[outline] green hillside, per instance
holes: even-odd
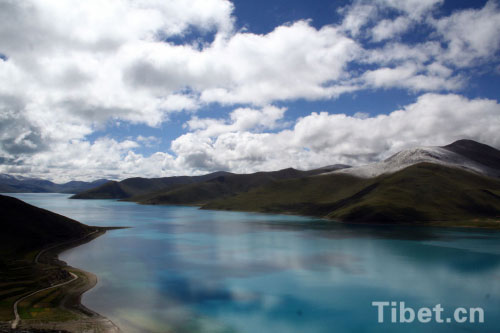
[[[384,175],[371,179],[357,178],[349,175],[333,174],[281,181],[277,181],[235,196],[207,203],[203,208],[208,209],[215,209],[298,214],[324,217],[340,221],[370,223],[389,223],[428,222],[439,224],[444,221],[454,221],[447,224],[459,225],[463,224],[480,226],[486,223],[491,226],[500,226],[500,180],[486,177],[458,169],[427,163],[421,163],[389,175]]]
[[[111,181],[92,189],[76,194],[70,198],[77,199],[119,199],[148,204],[202,204],[214,199],[228,196],[247,191],[252,188],[261,186],[275,180],[304,177],[348,167],[344,165],[333,165],[308,171],[297,170],[292,168],[269,172],[259,172],[251,174],[235,174],[221,171],[199,176],[183,176],[156,178],[129,178],[119,182]]]
[[[272,172],[259,172],[251,174],[229,174],[221,175],[213,179],[205,181],[178,187],[170,190],[150,193],[140,196],[131,197],[130,200],[138,202],[142,204],[177,204],[200,205],[204,204],[216,199],[231,197],[240,193],[249,191],[251,189],[265,185],[277,180],[301,178],[320,173],[325,172],[324,168],[310,171],[302,171],[291,168],[281,170]]]

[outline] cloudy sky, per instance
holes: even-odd
[[[0,172],[44,178],[60,182],[75,179],[147,177],[205,173],[217,170],[226,170],[242,173],[291,167],[307,169],[338,163],[357,165],[379,160],[405,148],[418,145],[444,145],[460,138],[472,138],[500,149],[500,0],[403,0],[343,1],[321,0],[85,0],[0,0]]]

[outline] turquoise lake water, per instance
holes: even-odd
[[[489,231],[429,228],[348,226],[317,219],[288,216],[199,210],[193,207],[171,206],[146,206],[110,200],[70,200],[65,194],[16,194],[15,196],[29,203],[95,226],[128,226],[132,228],[111,231],[89,243],[61,254],[61,259],[76,267],[92,272],[98,276],[98,285],[83,296],[83,304],[111,319],[126,332],[245,332],[252,333],[409,332],[500,332],[500,233]],[[443,318],[452,317],[456,307],[481,307],[484,311],[484,323],[418,323],[391,323],[389,308],[385,312],[384,323],[379,323],[373,301],[401,301],[415,309],[441,304],[444,309]]]

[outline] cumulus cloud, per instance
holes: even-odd
[[[373,37],[372,37],[375,42],[379,42],[393,37],[398,35],[404,32],[409,29],[412,24],[411,20],[408,17],[400,16],[395,19],[396,20],[385,19],[381,21],[374,27],[372,31]]]
[[[407,30],[413,24],[422,20],[430,11],[444,2],[444,0],[409,0],[405,1],[391,0],[356,0],[351,4],[340,9],[340,13],[345,16],[341,25],[342,29],[354,36],[367,35],[371,34],[374,41],[381,41],[385,39],[393,37]],[[392,11],[395,18],[391,19],[380,19],[386,11]],[[365,27],[369,27],[369,31],[364,31]]]
[[[1,52],[8,56],[8,61],[2,61],[0,72],[2,77],[0,92],[13,90],[12,82],[19,91],[14,92],[36,107],[59,108],[64,112],[70,112],[88,122],[101,121],[115,117],[137,122],[143,122],[154,125],[164,120],[164,111],[190,109],[197,108],[197,102],[186,96],[180,96],[164,86],[161,94],[129,87],[122,79],[125,69],[140,57],[147,45],[167,45],[163,40],[186,33],[192,29],[216,33],[221,36],[231,33],[233,28],[232,4],[225,0],[198,0],[166,1],[144,0],[139,1],[119,0],[108,1],[104,4],[99,1],[65,1],[61,2],[31,0],[27,1],[1,1],[0,28]]]
[[[45,149],[46,146],[41,136],[41,130],[29,122],[20,111],[24,108],[23,101],[14,96],[0,95],[0,155],[4,158],[12,158],[17,155]]]
[[[108,138],[101,138],[92,143],[82,140],[73,140],[69,142],[56,144],[54,149],[24,157],[21,161],[6,163],[0,167],[1,172],[18,172],[41,176],[56,175],[56,180],[83,179],[95,179],[96,177],[123,178],[134,176],[166,176],[186,174],[199,174],[219,170],[228,170],[242,173],[293,167],[301,169],[309,169],[337,163],[356,165],[377,161],[386,158],[402,149],[420,145],[444,145],[463,138],[469,138],[500,148],[500,105],[497,101],[488,99],[468,99],[460,95],[428,93],[417,98],[416,102],[388,114],[371,117],[366,113],[349,116],[345,114],[313,113],[300,119],[286,128],[280,128],[285,110],[271,106],[248,110],[248,116],[241,108],[233,111],[231,120],[193,117],[186,125],[190,130],[173,141],[171,145],[172,153],[159,152],[147,157],[133,151],[140,145],[157,139],[138,136],[135,140],[116,141]],[[246,119],[238,117],[241,112]]]
[[[153,136],[145,136],[139,135],[135,138],[138,143],[143,145],[147,147],[153,147],[156,145],[160,144],[162,140],[160,138]]]
[[[356,36],[360,34],[363,27],[378,17],[378,8],[377,6],[366,1],[359,1],[351,5],[340,9],[339,12],[344,15],[344,18],[340,28],[349,33],[353,36]]]
[[[335,163],[359,164],[377,161],[403,149],[418,145],[444,145],[461,138],[471,138],[500,148],[500,142],[497,133],[500,129],[500,104],[494,100],[482,99],[471,100],[459,95],[424,94],[414,103],[389,114],[370,117],[366,114],[350,116],[344,114],[314,113],[298,120],[292,128],[274,132],[260,132],[242,131],[235,123],[225,124],[213,119],[194,119],[194,124],[203,124],[202,129],[181,136],[172,142],[172,149],[177,156],[177,162],[188,170],[232,170],[238,172],[249,172],[261,170],[272,170],[292,166],[298,168],[307,169]]]
[[[392,41],[379,47],[364,47],[356,37],[370,30],[375,41],[390,40],[426,15],[443,1],[436,0],[403,2],[390,0],[358,1],[341,11],[345,18],[339,25],[328,25],[316,30],[307,19],[283,25],[264,35],[234,30],[233,4],[226,0],[141,1],[115,0],[103,4],[95,0],[55,2],[31,0],[20,2],[3,0],[0,21],[1,52],[9,58],[0,64],[1,77],[0,92],[20,95],[35,108],[54,109],[79,117],[88,127],[115,118],[156,126],[167,119],[169,112],[198,109],[206,103],[265,105],[279,100],[310,99],[327,99],[368,87],[373,88],[374,80],[364,82],[365,75],[349,69],[369,60],[371,64],[382,66],[397,55],[403,57],[412,53],[418,66],[425,66],[429,57],[435,61],[461,63],[465,61],[459,51],[468,50],[472,58],[491,56],[498,49],[498,39],[494,39],[498,23],[498,8],[493,2],[479,10],[464,11],[436,20],[429,16],[428,20],[449,44],[447,57],[436,58],[443,52],[439,42],[410,46]],[[443,76],[438,78],[420,70],[414,72],[414,82],[432,82],[426,90],[455,90],[459,85]],[[213,42],[181,44],[170,42],[169,38],[189,33],[193,29],[216,34]],[[461,28],[468,24],[481,27],[473,30],[478,36],[462,33]],[[398,12],[394,19],[377,20],[388,9]],[[420,84],[416,83],[409,88],[420,90]],[[406,77],[393,85],[408,81]],[[429,80],[423,80],[422,76],[430,76]],[[386,89],[388,80],[381,87]]]
[[[262,129],[274,129],[279,125],[278,121],[282,119],[286,109],[273,106],[266,106],[261,109],[243,108],[239,108],[231,112],[228,120],[222,119],[201,118],[194,117],[186,123],[186,126],[189,130],[194,131],[198,134],[207,137],[215,137],[228,132],[237,132]]]
[[[487,59],[498,55],[498,51],[500,48],[500,40],[498,33],[500,30],[500,9],[498,3],[494,1],[489,1],[482,9],[470,9],[456,12],[450,16],[431,21],[436,28],[438,33],[441,34],[448,44],[444,56],[444,60],[459,66],[470,66]]]
[[[355,58],[360,49],[356,42],[345,36],[332,26],[326,26],[318,30],[312,27],[308,21],[299,21],[290,25],[282,26],[265,35],[259,35],[248,32],[240,32],[227,39],[218,39],[211,45],[201,50],[190,46],[177,46],[167,44],[143,43],[141,55],[125,70],[125,77],[129,85],[151,89],[165,89],[178,90],[188,87],[200,92],[200,99],[204,102],[218,102],[224,104],[242,103],[265,104],[271,101],[298,98],[327,98],[338,95],[338,89],[330,81],[341,81],[347,77],[345,68],[349,61]]]
[[[460,77],[450,77],[451,73],[442,65],[434,63],[426,67],[418,65],[414,63],[409,62],[393,68],[387,67],[374,70],[368,71],[363,74],[363,81],[369,86],[380,88],[403,87],[417,91],[427,91],[454,90],[461,87],[463,83]]]
[[[34,177],[47,178],[59,182],[65,182],[77,179],[82,180],[94,180],[98,178],[121,179],[134,176],[153,177],[163,174],[168,169],[170,174],[175,167],[169,163],[174,158],[166,153],[159,152],[147,157],[134,152],[134,149],[145,143],[143,139],[119,141],[105,137],[99,139],[92,143],[84,140],[74,140],[54,144],[53,148],[44,152],[25,156],[19,159],[9,161],[0,166],[1,173],[28,174]],[[152,138],[145,138],[146,142]]]
[[[408,16],[413,19],[421,19],[423,16],[436,7],[443,4],[445,0],[408,0],[404,1],[394,0],[378,0],[375,2],[380,5],[390,7],[397,10],[402,12]]]
[[[499,49],[500,10],[497,2],[491,0],[482,8],[457,11],[448,16],[434,15],[443,0],[392,0],[356,1],[340,10],[342,20],[317,28],[307,19],[280,25],[264,35],[237,29],[232,3],[226,0],[133,0],[89,1],[0,0],[0,170],[4,172],[24,172],[39,175],[52,171],[64,178],[97,175],[163,175],[224,169],[242,172],[293,166],[305,168],[338,162],[355,163],[376,159],[399,146],[393,142],[377,136],[378,130],[372,130],[372,139],[384,143],[374,148],[367,137],[361,138],[346,131],[364,131],[364,126],[397,128],[396,113],[374,118],[361,113],[354,117],[321,113],[313,113],[291,123],[284,122],[285,107],[275,107],[288,101],[330,99],[365,89],[404,89],[415,93],[454,92],[467,86],[468,80],[463,71],[494,61]],[[89,143],[88,136],[116,121],[157,127],[168,121],[174,112],[184,112],[192,118],[184,125],[185,133],[173,141],[170,152],[159,152],[148,157],[138,153],[140,146],[152,147],[158,142],[146,135],[120,141],[104,137]],[[457,95],[438,95],[426,94],[414,104],[442,105],[429,113],[417,112],[440,125],[442,121],[443,100],[468,110],[477,117],[483,115],[494,124],[490,114],[481,113],[471,105],[484,105],[489,110],[495,109],[496,101],[466,99]],[[217,117],[195,115],[196,110],[217,104],[235,108],[229,114]],[[424,41],[404,42],[408,29],[422,26],[431,31]],[[481,139],[475,126],[468,132],[463,124],[454,123],[466,136]],[[402,130],[394,134],[400,141],[416,142],[417,134],[404,137]],[[402,110],[404,120],[414,113],[409,106]],[[485,134],[486,143],[494,143],[491,137]],[[75,172],[79,167],[87,170],[85,174]],[[449,117],[457,120],[461,110]]]
[[[389,114],[370,117],[366,114],[350,116],[344,114],[314,113],[298,120],[292,128],[276,132],[254,133],[242,130],[233,124],[225,125],[224,130],[220,131],[221,121],[194,119],[195,123],[203,123],[203,130],[191,132],[180,137],[172,143],[172,150],[177,154],[179,162],[190,170],[211,170],[220,169],[247,172],[262,170],[272,170],[292,166],[298,168],[307,169],[335,163],[359,164],[377,161],[403,149],[419,145],[444,145],[461,138],[471,138],[500,148],[500,140],[497,134],[500,129],[500,105],[497,101],[485,99],[470,99],[454,94],[441,95],[429,93],[418,98],[416,102]],[[219,133],[214,138],[208,133]]]

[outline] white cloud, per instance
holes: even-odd
[[[419,97],[415,103],[386,115],[371,117],[364,115],[348,116],[344,114],[313,113],[298,120],[293,128],[273,133],[258,133],[236,130],[219,132],[218,136],[212,138],[206,134],[211,132],[210,126],[219,127],[220,123],[206,122],[202,131],[195,131],[181,136],[172,143],[172,149],[177,155],[178,162],[188,170],[206,170],[227,169],[237,172],[249,172],[261,170],[274,170],[292,166],[298,168],[307,169],[335,163],[359,164],[379,160],[397,152],[402,149],[420,145],[444,145],[462,138],[471,138],[500,148],[500,139],[497,134],[500,130],[500,105],[497,101],[485,99],[470,99],[454,94],[442,95],[429,93]]]
[[[397,0],[376,0],[377,4],[393,8],[405,13],[407,15],[413,20],[417,20],[430,11],[436,7],[443,4],[445,0],[407,0],[403,1]]]
[[[343,21],[341,25],[342,29],[347,32],[354,36],[359,35],[363,27],[378,17],[378,8],[373,4],[365,2],[357,1],[353,5],[344,7],[339,12],[344,15]]]
[[[201,0],[161,1],[149,0],[131,1],[127,0],[95,1],[51,1],[32,0],[28,1],[3,1],[0,5],[0,36],[2,52],[8,56],[8,60],[0,63],[0,93],[21,95],[34,108],[54,109],[80,117],[82,122],[103,122],[110,118],[117,118],[154,125],[164,121],[166,111],[198,108],[198,103],[189,96],[182,96],[164,88],[162,92],[142,90],[129,87],[122,79],[124,70],[131,61],[135,61],[147,44],[160,45],[165,44],[160,39],[183,34],[192,29],[215,32],[221,36],[229,35],[233,29],[232,4],[226,0]]]
[[[415,102],[389,114],[370,117],[367,113],[350,116],[344,114],[314,113],[297,120],[290,129],[278,129],[284,110],[272,106],[249,110],[250,117],[239,109],[232,113],[232,120],[194,118],[186,124],[191,131],[173,140],[171,147],[173,154],[159,152],[147,157],[134,151],[142,143],[156,139],[140,137],[134,140],[118,141],[102,137],[93,143],[77,139],[62,143],[56,143],[52,149],[25,156],[20,160],[0,166],[0,172],[14,173],[19,172],[64,181],[72,179],[121,178],[136,176],[152,177],[202,173],[218,170],[230,170],[234,172],[252,172],[290,167],[308,169],[336,163],[361,164],[383,159],[405,148],[421,145],[444,145],[462,138],[469,138],[500,148],[500,105],[497,101],[486,99],[470,99],[454,94],[445,95],[429,93],[419,97]]]
[[[410,28],[412,24],[411,20],[407,17],[403,16],[400,16],[393,20],[385,19],[379,22],[372,30],[372,38],[375,42],[379,42],[388,39],[392,38],[406,31]]]
[[[427,91],[454,90],[460,88],[463,83],[460,77],[449,77],[450,73],[447,68],[439,64],[434,63],[429,66],[431,68],[421,67],[413,63],[408,63],[392,68],[387,67],[365,72],[363,75],[363,81],[369,86],[377,88],[404,88],[416,91]]]
[[[444,66],[453,59],[459,64],[462,47],[473,58],[490,56],[498,48],[497,29],[497,7],[491,3],[481,10],[463,11],[431,22],[450,44],[448,55],[443,57],[439,41],[428,42],[412,46],[390,41],[376,48],[364,49],[359,41],[344,34],[348,30],[355,36],[368,26],[372,29],[375,39],[381,41],[403,32],[405,24],[425,15],[442,1],[401,2],[397,1],[356,2],[342,11],[345,17],[340,26],[328,25],[316,30],[307,20],[280,26],[266,35],[234,31],[233,5],[227,0],[140,1],[112,0],[103,4],[98,1],[52,1],[30,0],[22,2],[9,1],[1,3],[0,34],[2,50],[10,59],[0,62],[0,94],[15,96],[24,100],[33,120],[41,117],[35,110],[56,110],[89,131],[113,118],[156,126],[168,119],[168,113],[178,111],[193,111],[208,103],[265,105],[279,100],[310,99],[328,99],[367,87],[378,87],[374,74],[352,71],[350,67],[368,62],[379,67],[369,71],[386,76],[388,69],[401,71],[401,66],[407,69],[409,60],[419,68],[412,77],[405,76],[404,81],[390,80],[394,85],[419,90],[453,90],[460,87],[455,76],[421,69],[430,60]],[[184,35],[193,29],[216,32],[214,43],[177,45],[158,39]],[[386,19],[371,27],[383,8],[392,8],[402,14],[391,21]],[[471,34],[462,33],[459,29],[467,23],[480,27]],[[388,88],[385,77],[379,87]],[[55,116],[50,122],[57,123],[59,118]]]
[[[271,101],[301,98],[328,98],[340,93],[337,87],[327,82],[336,81],[340,82],[348,76],[345,67],[360,51],[359,46],[351,39],[345,36],[332,26],[326,26],[318,30],[314,28],[306,21],[299,21],[289,25],[279,27],[264,36],[246,32],[240,32],[227,39],[218,39],[210,46],[200,50],[190,47],[182,47],[165,44],[159,45],[150,43],[141,45],[143,51],[125,72],[129,85],[151,89],[181,89],[189,87],[202,93],[200,99],[205,102],[218,102],[226,104],[240,103],[265,104]]]
[[[444,60],[458,66],[470,66],[492,57],[498,56],[497,52],[500,48],[500,40],[499,36],[500,26],[500,9],[496,1],[489,1],[482,9],[471,9],[459,11],[454,13],[450,16],[430,21],[436,28],[438,33],[448,42],[447,51],[444,55]]]
[[[152,177],[163,175],[172,175],[176,168],[172,156],[166,153],[158,152],[148,157],[135,153],[134,149],[140,146],[138,142],[131,140],[118,141],[108,138],[101,138],[92,143],[81,140],[72,140],[68,142],[55,144],[53,149],[27,156],[12,163],[0,165],[0,173],[29,174],[33,176],[53,180],[57,182],[65,182],[73,180],[94,180],[98,178],[121,179],[135,176]],[[150,143],[152,138],[143,138]],[[138,138],[141,143],[146,142]]]
[[[7,57],[0,59],[0,161],[8,161],[0,169],[4,171],[15,170],[41,174],[51,171],[64,179],[79,176],[78,168],[88,170],[82,177],[113,174],[132,175],[158,175],[219,169],[229,169],[241,172],[292,166],[304,168],[337,162],[357,162],[370,160],[398,145],[379,135],[377,126],[397,128],[397,113],[373,118],[361,113],[354,117],[313,113],[297,121],[293,129],[283,130],[285,107],[278,108],[272,103],[305,99],[330,99],[363,89],[404,89],[414,92],[456,91],[467,86],[467,76],[460,71],[489,61],[494,63],[499,49],[500,11],[496,2],[491,1],[483,8],[457,11],[447,17],[434,18],[434,11],[443,0],[396,1],[392,0],[357,1],[341,10],[342,22],[317,28],[307,19],[284,24],[265,34],[236,30],[232,3],[226,0],[152,0],[66,1],[46,0],[0,1],[0,52]],[[90,144],[85,137],[113,122],[140,123],[154,127],[168,121],[172,112],[185,112],[192,116],[185,128],[188,132],[172,142],[172,154],[159,152],[148,158],[138,153],[139,145],[153,145],[154,141],[146,136],[123,142],[102,138]],[[491,107],[493,101],[465,99],[456,95],[423,95],[415,105],[431,100],[433,106],[443,100],[466,109],[479,104]],[[193,112],[211,103],[217,103],[236,107],[226,118],[194,116]],[[420,43],[405,43],[403,36],[409,26],[413,28],[423,25],[432,32]],[[442,109],[432,108],[434,115],[419,111],[430,122],[442,123]],[[213,42],[198,40],[182,43],[184,37],[193,33],[213,37]],[[464,125],[452,122],[467,136],[482,139],[473,123],[469,134]],[[415,142],[415,130],[410,130],[407,138],[400,132],[392,133],[402,141]],[[496,124],[492,116],[471,108],[470,114],[483,115],[491,121],[482,125]],[[373,132],[372,136],[358,137],[347,130]],[[368,142],[376,137],[386,144],[374,147]],[[410,119],[408,106],[401,119]],[[323,146],[337,147],[322,151]],[[440,139],[428,132],[429,138]]]
[[[186,123],[187,128],[192,131],[196,131],[198,135],[209,137],[215,137],[228,132],[236,132],[254,130],[273,129],[279,126],[278,121],[282,119],[287,108],[278,108],[274,106],[266,106],[261,109],[239,108],[231,112],[227,121],[223,119],[215,119],[194,117]]]
[[[362,59],[368,63],[373,63],[380,66],[398,64],[411,61],[415,63],[423,64],[428,62],[432,59],[439,55],[442,50],[438,42],[428,41],[430,42],[420,43],[416,45],[408,45],[396,42],[391,42],[387,43],[382,47],[365,51],[364,59]]]
[[[147,147],[153,147],[161,143],[162,139],[154,136],[145,136],[139,135],[136,137],[136,141],[141,144]]]
[[[420,21],[435,8],[443,3],[445,0],[407,0],[403,1],[397,0],[355,0],[352,4],[342,8],[339,12],[344,15],[341,28],[355,37],[364,34],[371,34],[375,41],[381,41],[394,36],[405,31],[414,23]],[[389,10],[394,10],[397,14],[395,19],[380,19],[384,12]],[[369,31],[363,31],[367,27]]]
[[[0,35],[3,51],[14,56],[33,51],[47,53],[58,53],[63,48],[75,50],[98,52],[114,51],[129,40],[154,40],[158,35],[166,37],[182,34],[192,27],[207,31],[212,30],[228,32],[232,31],[233,21],[231,15],[234,5],[226,0],[111,0],[104,2],[97,0],[78,1],[30,0],[28,1],[3,1],[1,5]]]

